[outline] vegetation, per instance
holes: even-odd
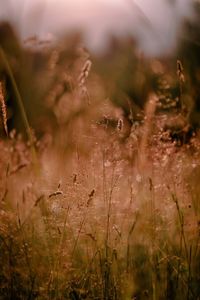
[[[193,51],[197,43],[182,44],[175,54],[164,58],[144,58],[138,52],[135,45],[129,41],[113,41],[114,46],[105,57],[91,57],[85,48],[79,47],[79,38],[72,37],[55,46],[47,45],[35,40],[36,48],[22,48],[8,24],[2,24],[0,32],[1,52],[0,70],[1,74],[0,97],[2,112],[0,151],[0,299],[68,299],[72,300],[89,299],[150,299],[155,300],[160,299],[200,299],[200,204],[199,200],[200,158],[200,139],[198,126],[199,72],[198,56]],[[191,66],[184,53],[194,53]],[[6,39],[2,33],[7,30]]]

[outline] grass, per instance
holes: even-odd
[[[19,108],[19,111],[21,115],[28,138],[29,142],[30,142],[33,160],[33,161],[35,165],[35,169],[37,165],[37,169],[38,167],[37,157],[36,150],[34,144],[33,135],[31,129],[23,103],[18,87],[11,68],[2,47],[0,47],[0,57],[7,74],[8,74],[10,80],[14,91],[16,100]],[[7,134],[7,129],[6,132]]]
[[[189,141],[181,146],[179,142],[170,138],[170,131],[165,131],[163,123],[163,115],[171,116],[169,112],[157,113],[156,108],[160,95],[150,94],[143,112],[144,118],[130,126],[122,110],[111,103],[107,97],[102,78],[92,71],[90,60],[70,62],[74,67],[67,71],[62,65],[54,66],[56,72],[60,73],[61,68],[66,71],[65,82],[62,77],[53,87],[51,109],[58,120],[58,127],[32,143],[29,124],[16,83],[10,68],[3,53],[4,62],[14,89],[26,130],[29,134],[29,142],[19,133],[10,132],[9,138],[0,141],[0,176],[0,299],[57,299],[67,299],[71,300],[84,299],[121,299],[125,300],[138,299],[175,299],[200,299],[200,253],[199,249],[200,229],[199,183],[200,173],[200,140],[198,131]],[[36,175],[32,167],[32,151],[35,151],[40,164],[40,174]],[[134,119],[134,106],[130,117]],[[128,101],[129,109],[132,102]]]
[[[28,175],[30,171],[28,166],[18,170],[15,174],[4,175],[3,186],[8,188],[4,191],[1,203],[1,299],[134,299],[199,299],[199,212],[197,195],[194,187],[189,185],[186,179],[193,170],[191,163],[190,150],[180,149],[177,153],[174,145],[174,153],[165,166],[156,165],[161,157],[161,152],[158,158],[153,158],[139,178],[135,165],[131,166],[123,159],[110,161],[113,155],[112,143],[106,139],[99,145],[94,138],[92,152],[88,157],[80,156],[78,163],[76,157],[67,158],[65,168],[68,169],[62,178],[62,182],[57,190],[51,188],[59,183],[59,173],[55,173],[50,183],[47,173],[35,182],[31,182]],[[71,172],[70,165],[78,165],[75,170],[76,180]],[[197,171],[199,167],[199,155],[193,160]]]

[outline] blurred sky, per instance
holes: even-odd
[[[77,31],[82,30],[85,42],[90,49],[99,52],[104,51],[108,45],[109,35],[114,34],[120,36],[132,35],[137,41],[142,50],[148,54],[153,55],[162,54],[168,51],[174,47],[177,41],[177,37],[184,19],[192,17],[192,6],[193,0],[0,0],[0,19],[8,20],[14,24],[21,37],[25,38],[36,34],[42,38],[46,38],[51,35],[55,36],[59,36],[67,32]]]

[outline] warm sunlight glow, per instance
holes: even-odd
[[[190,300],[200,300],[200,23],[200,0],[0,0],[0,300]]]
[[[66,1],[62,0],[19,0],[17,1],[11,0],[0,4],[2,8],[0,12],[0,17],[14,22],[23,37],[25,37],[36,34],[43,38],[48,34],[60,35],[66,32],[75,31],[83,31],[85,41],[90,48],[96,51],[101,51],[106,48],[107,42],[110,35],[122,36],[130,35],[137,39],[139,44],[145,52],[154,53],[158,53],[167,50],[175,45],[178,31],[183,18],[191,16],[190,1],[186,0],[177,0],[173,2],[166,0],[104,0],[71,0]]]

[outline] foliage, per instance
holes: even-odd
[[[2,43],[0,30],[1,47],[7,56],[11,74],[10,78],[0,62],[1,79],[5,81],[5,101],[8,112],[2,123],[2,138],[0,142],[0,254],[0,299],[130,299],[200,299],[200,253],[199,249],[200,227],[199,185],[200,171],[200,142],[198,125],[192,117],[198,113],[198,76],[199,68],[197,56],[193,66],[180,57],[177,63],[175,58],[144,58],[138,53],[135,45],[129,41],[113,41],[115,46],[106,57],[91,57],[85,48],[79,46],[79,38],[72,37],[55,46],[48,45],[38,50],[40,42],[36,40],[35,50],[20,47],[16,37],[13,54],[8,42]],[[14,105],[17,100],[12,88],[19,92],[21,108],[28,117],[31,126],[39,122],[28,141],[23,134],[24,128],[18,124],[20,108]],[[33,146],[37,154],[39,173],[34,170],[32,153]],[[3,126],[7,117],[9,136],[3,138]],[[16,57],[21,61],[27,61],[20,70],[16,65]],[[184,44],[178,54],[188,50]],[[196,72],[194,82],[190,71]],[[27,113],[27,103],[32,107]],[[10,80],[13,75],[15,88]]]

